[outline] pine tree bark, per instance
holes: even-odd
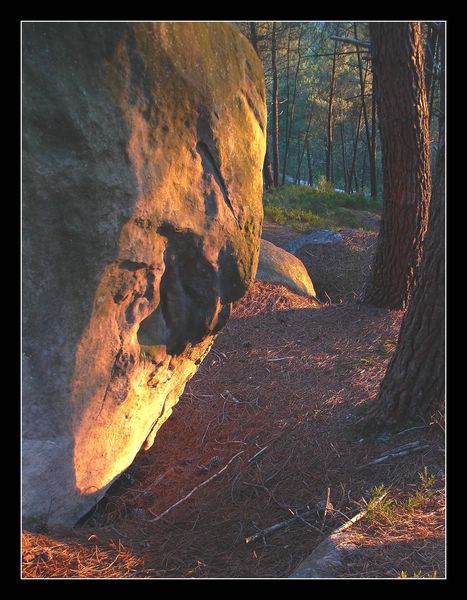
[[[424,244],[424,256],[418,271],[412,299],[402,321],[397,347],[380,387],[380,391],[370,411],[365,427],[366,431],[393,430],[418,421],[427,422],[436,411],[443,409],[445,385],[445,196],[444,170],[445,166],[444,131],[442,129],[436,165],[433,191],[430,208],[429,229]]]
[[[370,32],[373,72],[382,150],[383,192],[384,206],[376,252],[369,280],[364,293],[364,301],[369,304],[396,309],[406,309],[413,288],[414,278],[422,256],[422,243],[426,232],[431,188],[428,110],[425,90],[422,40],[420,23],[370,22]]]

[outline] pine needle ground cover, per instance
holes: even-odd
[[[355,302],[369,267],[375,232],[343,232],[344,242],[317,249],[307,245],[309,270],[322,273],[320,302],[295,295],[283,286],[256,282],[245,297],[234,306],[232,317],[192,380],[149,451],[140,453],[91,514],[70,531],[23,532],[23,578],[286,578],[332,530],[371,504],[378,491],[387,490],[385,502],[348,530],[358,551],[351,553],[338,578],[431,578],[444,576],[444,434],[442,418],[434,418],[421,427],[374,438],[363,438],[359,432],[359,420],[374,397],[394,349],[403,312],[367,307]],[[326,281],[327,264],[346,244],[356,248],[351,254],[357,266],[339,291],[338,280]],[[291,518],[291,524],[266,535],[267,528]],[[269,224],[278,241],[288,232]],[[405,456],[392,452],[401,446],[415,449]],[[307,512],[306,519],[293,518]],[[255,541],[245,541],[259,533]]]

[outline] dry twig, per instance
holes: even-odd
[[[234,459],[244,452],[244,449],[231,458],[225,466],[212,476],[194,488],[185,496],[175,503],[162,513],[154,518],[149,520],[150,523],[155,522],[159,520],[165,516],[169,512],[174,508],[182,503],[192,496],[194,492],[195,492],[201,488],[220,475],[224,471],[228,468],[228,466],[232,463]]]

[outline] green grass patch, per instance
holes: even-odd
[[[424,471],[418,474],[420,479],[420,484],[414,495],[411,495],[407,500],[406,506],[410,509],[416,509],[425,505],[428,501],[436,492],[435,488],[436,479],[433,474],[429,474],[426,465]]]
[[[311,229],[338,229],[335,221],[322,215],[316,214],[311,211],[300,209],[289,209],[279,206],[266,206],[264,208],[264,212],[273,222],[284,225],[286,224],[291,227],[300,231],[307,231]]]
[[[393,523],[396,519],[397,507],[398,507],[397,503],[394,499],[389,497],[389,489],[383,483],[379,486],[377,486],[372,490],[370,499],[367,508],[367,517],[369,521],[380,524]]]
[[[405,571],[401,571],[398,578],[405,579],[412,579],[433,578],[437,578],[438,576],[437,572],[436,570],[427,573],[423,576],[422,571],[415,572],[411,575],[410,575]]]
[[[434,475],[429,473],[426,466],[423,472],[419,473],[420,483],[416,491],[403,500],[397,500],[389,496],[390,490],[383,483],[373,489],[368,504],[368,511],[367,516],[370,521],[380,524],[401,524],[409,522],[413,517],[414,511],[421,509],[429,502],[436,493],[436,479]]]
[[[322,228],[337,230],[344,228],[351,228],[374,229],[374,224],[368,214],[377,215],[381,213],[382,205],[381,201],[373,201],[360,194],[349,194],[335,191],[327,181],[322,181],[317,186],[289,185],[280,186],[269,190],[264,194],[264,210],[266,215],[275,222],[281,224],[286,224],[299,230],[308,230]]]

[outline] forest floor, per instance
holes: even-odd
[[[234,306],[232,317],[156,438],[153,448],[140,454],[86,520],[72,530],[57,530],[40,533],[22,532],[23,578],[287,578],[330,532],[370,504],[368,514],[347,530],[354,548],[335,576],[342,578],[444,577],[444,426],[441,418],[395,434],[363,439],[357,425],[375,396],[397,341],[402,312],[368,307],[356,302],[368,271],[378,231],[345,229],[342,243],[303,247],[297,254],[310,271],[320,303],[295,295],[283,286],[256,282],[245,297]],[[298,233],[287,227],[266,222],[263,236],[278,244]],[[245,539],[305,511],[308,516],[248,543]],[[412,453],[370,464],[387,451],[411,443]],[[188,499],[173,506],[195,489]],[[384,500],[373,502],[385,492]]]

